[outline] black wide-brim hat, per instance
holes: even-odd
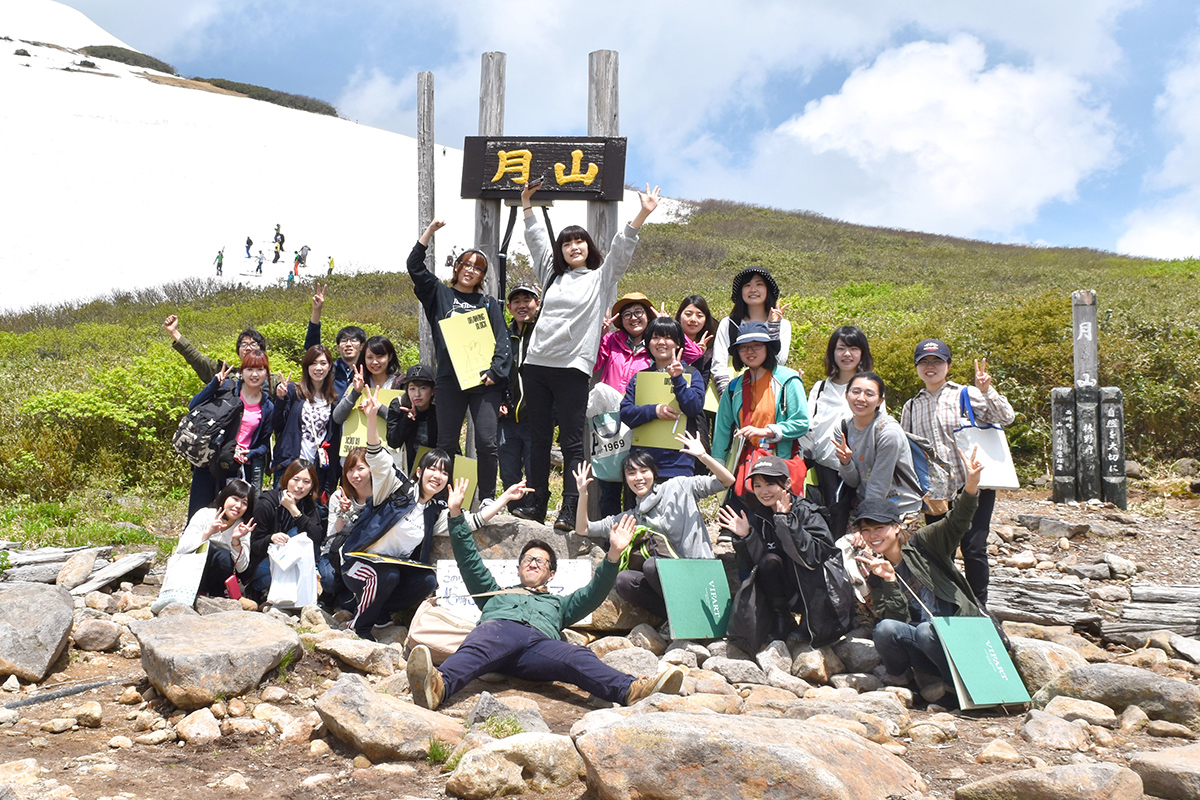
[[[763,278],[773,299],[772,304],[780,295],[779,286],[769,271],[760,266],[750,266],[738,273],[733,280],[731,296],[731,301],[737,303],[741,297],[742,288],[749,279],[756,275]]]

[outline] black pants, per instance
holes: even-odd
[[[226,580],[236,572],[232,554],[229,550],[218,549],[210,543],[206,562],[198,593],[213,597],[225,597],[227,593]]]
[[[986,550],[991,518],[993,514],[996,498],[995,489],[980,489],[978,496],[978,507],[972,519],[970,528],[961,540],[960,547],[963,557],[965,576],[980,605],[986,606],[990,576]],[[942,519],[945,515],[925,515],[926,524]]]
[[[663,619],[667,619],[667,611],[655,557],[647,558],[640,570],[631,568],[622,571],[618,574],[615,585],[618,595],[633,605],[642,608]]]
[[[342,576],[347,586],[353,593],[357,601],[356,615],[351,621],[351,626],[360,638],[373,640],[372,627],[394,612],[417,605],[436,590],[437,584],[435,572],[421,568],[387,564],[376,564],[351,557]]]
[[[524,409],[531,424],[531,449],[528,485],[537,491],[537,504],[544,509],[549,499],[549,479],[551,468],[551,447],[553,440],[553,426],[544,423],[556,412],[559,428],[559,441],[564,461],[563,495],[564,507],[574,507],[578,500],[578,492],[573,473],[583,461],[583,440],[586,421],[586,409],[589,387],[589,377],[577,369],[548,367],[526,364],[521,373],[524,384]]]
[[[850,487],[843,487],[839,496],[839,488],[842,482],[838,470],[816,463],[814,467],[818,487],[822,496],[822,502],[829,511],[829,529],[835,541],[847,533],[851,509],[855,496],[855,490]]]
[[[468,408],[474,425],[474,440],[478,465],[477,497],[481,500],[494,498],[498,463],[498,440],[499,408],[503,400],[503,389],[499,386],[479,387],[464,393],[455,377],[446,379],[438,378],[435,387],[435,407],[438,429],[438,447],[453,455],[461,453],[459,441]]]

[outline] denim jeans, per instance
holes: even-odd
[[[489,671],[533,681],[561,681],[573,684],[609,702],[624,702],[634,678],[605,664],[588,648],[548,637],[538,629],[526,624],[509,620],[494,619],[482,623],[469,634],[456,652],[445,660],[440,669],[445,685],[445,697],[449,698],[477,677]]]
[[[515,422],[506,417],[499,421],[499,444],[498,455],[500,480],[503,488],[507,488],[528,476],[530,464],[531,444],[530,425],[529,421]]]
[[[953,682],[949,666],[936,633],[931,623],[925,622],[916,625],[893,619],[883,619],[876,624],[873,635],[874,644],[889,675],[902,676],[910,666],[916,671],[931,674],[939,674],[946,683]]]

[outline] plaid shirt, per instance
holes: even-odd
[[[931,394],[925,388],[902,406],[901,424],[904,430],[930,440],[940,458],[950,465],[950,497],[954,497],[965,484],[965,469],[956,450],[954,431],[960,424],[959,398],[963,385],[948,381],[936,394]],[[970,401],[977,423],[1007,425],[1014,421],[1015,414],[1009,402],[992,387],[985,396],[975,385],[968,388]]]

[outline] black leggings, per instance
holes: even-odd
[[[468,407],[474,424],[474,436],[478,469],[477,497],[481,500],[492,499],[495,495],[498,460],[498,440],[499,408],[503,400],[503,390],[500,386],[478,387],[464,393],[455,377],[447,379],[439,378],[435,384],[436,412],[438,431],[438,448],[454,456],[461,452],[459,441]]]
[[[583,439],[586,422],[586,408],[590,383],[588,375],[577,369],[548,367],[527,364],[522,367],[523,391],[523,412],[531,423],[531,447],[528,485],[537,491],[537,503],[543,507],[548,503],[553,427],[548,422],[556,411],[559,428],[559,441],[564,461],[563,495],[564,505],[573,507],[578,500],[578,492],[573,473],[583,461]]]

